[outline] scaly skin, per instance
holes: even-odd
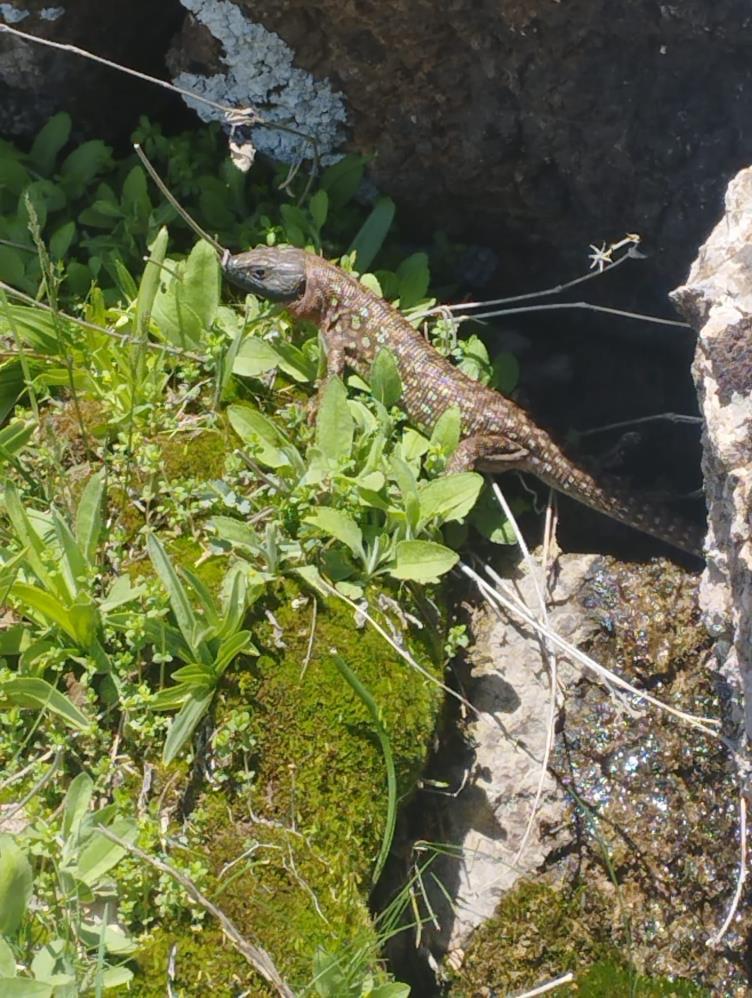
[[[447,470],[458,471],[472,468],[498,472],[512,469],[532,474],[555,489],[619,521],[695,555],[702,553],[702,534],[697,527],[679,520],[664,508],[644,501],[612,481],[599,483],[590,474],[570,461],[544,430],[535,425],[523,410],[510,400],[468,377],[439,354],[397,310],[363,286],[357,279],[320,257],[292,247],[262,247],[229,258],[223,266],[228,277],[245,290],[283,304],[293,317],[314,321],[321,331],[327,355],[327,379],[341,375],[347,366],[368,380],[373,362],[380,349],[387,349],[394,355],[403,385],[402,404],[411,422],[424,433],[430,433],[439,417],[451,406],[457,406],[461,414],[462,438]]]

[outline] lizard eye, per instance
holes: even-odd
[[[267,269],[263,267],[256,266],[249,269],[249,273],[251,278],[257,281],[263,281],[267,279],[268,273]]]

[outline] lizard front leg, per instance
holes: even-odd
[[[476,434],[461,441],[447,465],[447,473],[454,473],[474,469],[500,472],[519,468],[529,456],[529,451],[502,434]]]

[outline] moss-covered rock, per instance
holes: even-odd
[[[199,765],[203,775],[190,793],[195,803],[182,830],[189,849],[200,854],[211,866],[211,896],[245,935],[268,950],[284,975],[298,987],[312,977],[312,958],[319,946],[359,965],[376,964],[379,944],[366,907],[371,875],[380,847],[388,811],[384,757],[367,708],[343,679],[332,659],[332,648],[339,651],[379,705],[395,762],[400,796],[409,794],[424,760],[441,702],[440,688],[410,668],[371,627],[356,628],[351,609],[340,605],[318,606],[312,648],[309,656],[314,597],[289,583],[280,589],[271,618],[253,629],[261,657],[234,667],[218,697],[209,738]],[[214,951],[218,943],[214,932],[191,934],[183,924],[165,925],[154,931],[139,957],[138,994],[163,994],[168,954],[173,943],[178,944],[181,980],[202,982],[180,993],[230,994],[239,974],[253,994],[264,994],[264,984],[233,960],[206,959],[202,940]],[[416,647],[420,662],[438,679],[442,668]],[[238,730],[238,717],[243,731],[227,744],[222,732]]]

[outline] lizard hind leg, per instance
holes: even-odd
[[[461,441],[448,463],[446,471],[450,474],[474,469],[483,471],[502,472],[520,468],[529,456],[529,451],[502,434],[476,434]]]

